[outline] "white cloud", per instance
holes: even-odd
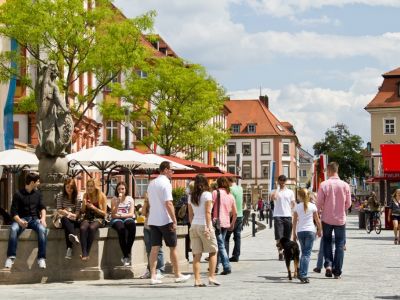
[[[252,33],[247,32],[242,24],[232,22],[229,11],[229,0],[179,1],[180,0],[166,1],[151,0],[147,1],[127,1],[120,0],[115,2],[119,7],[123,7],[125,13],[129,16],[134,16],[151,9],[156,9],[158,13],[156,20],[156,29],[179,55],[191,61],[205,65],[211,71],[228,70],[233,64],[237,67],[258,64],[269,63],[274,57],[281,56],[307,58],[322,58],[329,59],[367,56],[387,64],[397,60],[400,55],[400,46],[399,48],[400,32],[389,32],[382,35],[370,36],[344,36],[325,34],[303,31],[294,33],[288,32],[269,31]],[[267,1],[253,1],[253,6],[257,3],[270,7],[281,6],[306,8],[312,6],[318,6],[327,1],[291,1],[269,0]],[[332,1],[328,3],[339,5],[350,4],[351,1]],[[318,22],[329,22],[328,19],[323,18]],[[388,5],[391,1],[380,0]],[[400,1],[396,2],[400,5]]]
[[[293,22],[299,25],[305,26],[309,26],[325,24],[333,24],[334,26],[338,26],[341,24],[340,20],[336,19],[332,19],[325,15],[318,18],[301,18],[301,19],[291,15],[290,20]]]
[[[288,121],[293,124],[301,144],[307,150],[312,152],[312,145],[324,138],[325,131],[338,123],[343,123],[347,125],[351,133],[360,135],[365,142],[369,141],[370,137],[370,118],[368,113],[363,109],[374,97],[375,93],[356,94],[352,89],[346,90],[334,90],[325,88],[311,87],[308,84],[304,85],[288,85],[280,90],[263,90],[269,97],[270,109],[280,121]],[[260,91],[256,89],[249,89],[251,90],[233,91],[227,93],[231,95],[231,99],[257,99]],[[353,86],[357,85],[356,80]]]
[[[312,9],[319,9],[328,6],[342,7],[347,5],[362,4],[360,5],[374,6],[400,7],[400,1],[396,0],[242,0],[246,3],[252,7],[256,13],[261,14],[266,14],[278,17],[286,17],[296,15]]]

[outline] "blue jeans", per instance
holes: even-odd
[[[308,231],[302,231],[297,233],[297,236],[300,243],[301,249],[301,256],[300,261],[299,274],[300,278],[306,278],[308,273],[308,269],[311,256],[311,253],[316,234],[314,233],[316,232]]]
[[[26,217],[21,219],[28,222],[27,228],[33,230],[37,233],[38,237],[38,259],[46,258],[46,251],[47,235],[46,229],[40,222],[38,218]],[[7,257],[16,257],[17,245],[19,235],[25,230],[17,222],[13,222],[11,226],[8,245]]]
[[[225,246],[225,239],[227,231],[228,231],[227,228],[221,228],[220,233],[216,235],[218,247],[217,266],[218,267],[220,262],[221,264],[222,262],[223,270],[226,271],[231,271],[231,268],[228,255],[227,254]]]
[[[241,234],[243,227],[243,217],[237,217],[234,228],[232,232],[228,231],[227,231],[225,239],[225,246],[228,257],[229,255],[229,241],[232,234],[233,233],[234,246],[232,254],[232,257],[238,260],[239,260],[240,253],[241,247]]]
[[[337,276],[340,276],[342,273],[342,269],[344,257],[344,247],[346,239],[345,225],[332,225],[322,222],[323,231],[325,264],[324,265],[325,268],[330,267],[332,268],[332,273]],[[332,246],[332,231],[335,235],[335,251],[333,257]]]
[[[320,271],[323,267],[324,257],[324,242],[323,238],[321,238],[320,243],[320,247],[319,249],[317,263],[316,268],[320,269]],[[332,246],[334,242],[334,238],[332,238]]]
[[[149,260],[149,256],[151,251],[151,230],[145,226],[143,231],[144,233],[144,239],[146,250],[148,260]],[[165,270],[164,260],[164,256],[162,247],[161,246],[158,253],[156,269],[161,271],[164,272]],[[151,269],[149,267],[150,264],[149,261],[148,262],[147,269]]]

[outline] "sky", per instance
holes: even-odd
[[[209,74],[221,84],[232,99],[258,99],[260,92],[270,98],[270,109],[280,120],[292,123],[303,148],[313,155],[313,145],[324,138],[326,131],[337,123],[347,124],[351,133],[359,135],[366,144],[370,139],[370,115],[363,109],[376,94],[383,80],[381,75],[400,66],[400,0],[145,0],[115,0],[114,4],[128,17],[134,17],[151,10],[156,10],[155,29],[178,55],[186,60],[203,65]]]

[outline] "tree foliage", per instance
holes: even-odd
[[[119,74],[131,68],[140,62],[146,55],[146,51],[141,42],[141,32],[152,28],[153,24],[154,12],[150,12],[137,18],[127,19],[117,12],[109,0],[86,1],[82,0],[7,0],[0,8],[0,25],[0,36],[12,38],[17,41],[21,48],[15,52],[3,52],[0,57],[0,80],[6,80],[13,76],[17,76],[34,91],[38,89],[38,85],[31,79],[37,77],[44,63],[49,60],[53,60],[57,62],[60,73],[60,79],[61,91],[65,92],[65,100],[68,104],[68,98],[75,99],[72,111],[78,114],[78,122],[90,106],[92,107],[97,95]],[[92,83],[92,87],[88,87],[80,97],[71,87],[86,73],[94,74],[95,79]],[[25,66],[29,72],[20,75],[20,66]],[[12,58],[17,64],[16,68],[10,67],[9,62]],[[21,53],[21,49],[25,49],[28,55],[24,57]],[[85,7],[86,2],[91,2],[93,7],[89,8]]]
[[[212,118],[220,114],[223,107],[225,96],[224,89],[212,78],[208,75],[203,67],[197,64],[188,64],[177,58],[167,57],[151,59],[139,66],[142,72],[132,72],[128,77],[124,85],[113,85],[113,94],[122,97],[134,108],[133,114],[142,114],[148,122],[149,135],[141,140],[150,150],[153,143],[163,148],[166,155],[175,154],[181,151],[189,152],[188,158],[193,159],[199,157],[202,151],[214,150],[224,145],[228,137],[228,133],[224,130],[222,124],[209,122]],[[141,78],[137,73],[146,74],[145,78]],[[107,114],[107,110],[103,108],[103,112]]]
[[[316,155],[323,154],[328,155],[328,162],[335,161],[339,163],[339,175],[341,178],[364,177],[365,173],[368,169],[366,165],[361,151],[363,142],[360,136],[351,134],[346,125],[342,124],[337,124],[326,131],[325,136],[323,140],[314,144],[313,148]]]

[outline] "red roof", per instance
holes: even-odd
[[[228,115],[228,129],[234,124],[240,124],[241,133],[232,133],[232,136],[263,136],[267,135],[274,136],[296,136],[285,126],[288,123],[279,121],[271,111],[259,100],[255,99],[256,100],[229,100],[224,103],[231,110],[231,114]],[[247,133],[247,126],[250,124],[256,124],[256,133]]]
[[[382,75],[385,78],[377,94],[372,100],[365,108],[366,110],[376,108],[387,108],[400,107],[399,86],[400,72],[400,68],[395,69]]]

